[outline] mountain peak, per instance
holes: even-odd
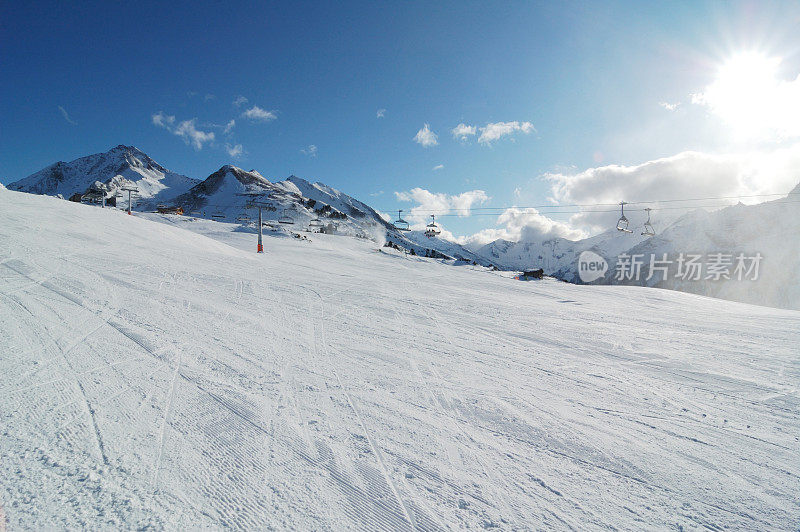
[[[259,173],[255,171],[249,172],[230,164],[225,164],[221,168],[210,175],[204,180],[193,187],[188,193],[187,199],[193,195],[208,196],[215,194],[222,189],[229,186],[238,187],[240,191],[247,189],[261,189],[270,186],[270,182]]]
[[[76,193],[83,194],[97,182],[108,184],[120,181],[120,177],[127,182],[134,183],[139,187],[142,199],[158,195],[164,198],[172,197],[188,189],[195,181],[185,176],[169,171],[136,147],[120,144],[104,152],[81,157],[69,162],[60,161],[9,185],[10,189],[37,194],[52,195],[60,194],[65,197],[70,197]]]
[[[217,171],[211,175],[232,173],[237,179],[254,179],[267,181],[257,170],[253,169],[247,171],[241,168],[231,164],[225,164]]]
[[[316,185],[319,185],[319,183],[312,184],[311,182],[307,180],[293,174],[284,180],[287,182],[294,184],[301,191],[306,191]]]
[[[113,155],[135,155],[151,161],[153,160],[141,150],[134,146],[130,145],[125,145],[121,144],[112,148],[106,152],[106,154]],[[99,155],[104,155],[102,154],[96,154]]]

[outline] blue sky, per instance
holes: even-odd
[[[202,179],[226,163],[257,170],[273,180],[293,174],[332,185],[380,209],[407,208],[426,200],[422,193],[395,195],[418,187],[450,205],[465,192],[483,190],[469,205],[505,207],[546,204],[555,194],[561,202],[583,198],[600,201],[604,195],[577,190],[576,174],[607,165],[633,166],[691,150],[706,154],[736,154],[793,148],[797,133],[743,139],[734,135],[719,106],[695,98],[713,83],[722,63],[739,53],[752,51],[781,59],[775,75],[788,84],[800,71],[800,9],[796,3],[666,2],[480,2],[253,3],[87,3],[74,7],[45,2],[28,5],[5,3],[0,14],[0,181],[9,183],[54,162],[106,150],[118,144],[133,144],[172,170]],[[460,237],[506,223],[487,216],[447,219],[446,226]],[[741,188],[748,177],[734,176],[730,190],[747,192],[787,186],[787,180]],[[549,217],[566,225],[542,229],[564,233],[590,228],[566,216]],[[426,147],[413,140],[426,123],[439,143]],[[672,187],[656,187],[651,193],[687,195],[685,180]],[[475,134],[459,141],[450,131],[460,123],[475,128]],[[710,190],[727,189],[722,177],[709,183]],[[657,179],[645,176],[634,194],[648,194],[643,182]],[[492,140],[491,132],[513,129],[517,130]],[[152,115],[163,112],[159,127]],[[196,141],[180,131],[200,134]]]

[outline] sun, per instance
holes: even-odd
[[[758,52],[743,52],[732,56],[719,66],[715,79],[702,93],[693,95],[693,102],[706,105],[728,125],[736,137],[747,139],[760,139],[781,134],[788,117],[794,113],[797,103],[793,97],[796,87],[792,87],[778,77],[778,70],[781,60]]]

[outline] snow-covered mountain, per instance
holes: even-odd
[[[511,270],[544,269],[547,274],[562,278],[569,277],[572,265],[583,250],[593,250],[602,256],[615,255],[629,249],[646,238],[636,233],[628,234],[613,229],[589,238],[577,241],[557,237],[536,241],[520,241],[516,242],[500,239],[492,242],[476,250],[476,254],[485,258],[502,269]]]
[[[319,183],[312,184],[294,175],[283,181],[272,182],[255,170],[246,171],[231,165],[225,165],[185,193],[173,199],[168,203],[183,207],[185,212],[197,217],[214,219],[223,222],[243,222],[248,218],[255,221],[258,211],[252,207],[261,204],[263,220],[277,222],[282,219],[293,222],[285,225],[301,230],[320,225],[334,224],[337,233],[380,240],[390,227],[373,209],[343,193]]]
[[[279,224],[281,220],[293,222],[282,226],[297,231],[331,226],[336,234],[354,236],[373,240],[379,243],[391,242],[419,255],[425,255],[427,250],[435,249],[443,255],[439,258],[449,258],[480,261],[481,259],[458,245],[436,239],[414,238],[398,230],[373,209],[364,203],[327,185],[317,182],[313,183],[293,175],[284,180],[272,182],[255,170],[246,171],[231,165],[225,165],[185,193],[168,202],[175,206],[181,206],[187,214],[201,218],[208,218],[223,222],[237,222],[251,226],[257,217],[257,210],[251,206],[261,205],[263,221]]]
[[[312,183],[293,175],[282,181],[271,181],[255,170],[247,171],[231,165],[224,166],[204,180],[193,179],[166,169],[142,151],[132,146],[120,145],[106,152],[82,157],[68,163],[58,162],[7,186],[10,190],[69,198],[93,191],[112,198],[123,186],[136,186],[139,197],[133,202],[133,211],[152,211],[160,204],[183,207],[186,213],[223,222],[237,222],[247,225],[247,217],[255,219],[258,211],[246,209],[255,202],[264,206],[263,215],[266,221],[277,221],[282,218],[293,220],[284,227],[301,231],[321,225],[334,227],[337,234],[356,236],[380,242],[389,241],[421,255],[434,248],[446,258],[462,258],[481,262],[479,258],[456,244],[408,238],[380,216],[374,209],[350,196],[320,182]],[[127,207],[127,197],[124,193],[118,205]]]
[[[741,204],[710,212],[700,209],[691,212],[677,219],[652,238],[637,233],[623,233],[613,229],[590,238],[574,241],[558,238],[539,241],[511,242],[499,239],[475,251],[503,269],[518,270],[541,267],[549,274],[569,282],[580,283],[579,258],[583,251],[592,251],[607,261],[608,267],[604,277],[594,281],[598,284],[621,284],[660,287],[733,300],[800,310],[800,200],[800,185],[786,198],[749,206]],[[699,255],[700,279],[689,278],[678,270],[678,261],[682,254],[686,260],[691,255]],[[750,278],[758,272],[758,279],[746,280],[746,275],[734,275],[739,254],[748,260],[742,265],[749,269],[751,258],[761,254],[757,270],[750,273]],[[638,275],[620,275],[620,256],[626,261],[635,256],[641,263]],[[722,254],[724,275],[717,280],[713,270],[708,271],[709,263],[718,254]],[[666,274],[660,269],[654,269],[654,275],[650,275],[651,256],[655,267],[668,268]]]
[[[197,180],[168,170],[137,148],[132,146],[119,145],[106,152],[90,155],[68,162],[60,161],[9,185],[7,189],[43,195],[59,195],[68,198],[76,194],[82,194],[93,188],[98,189],[104,188],[108,197],[113,196],[121,186],[132,185],[137,188],[140,201],[139,208],[150,208],[156,203],[168,200],[187,191],[196,184]]]
[[[627,250],[626,255],[643,257],[640,278],[621,279],[618,271],[619,255],[608,256],[609,268],[601,283],[660,287],[737,301],[787,308],[800,309],[800,199],[795,195],[800,186],[789,197],[750,206],[739,204],[711,213],[699,210],[682,217],[662,233]],[[687,261],[691,255],[701,257],[694,262],[700,264],[699,280],[685,266],[681,272],[678,263],[681,253]],[[725,275],[716,276],[714,268],[720,269]],[[651,276],[651,255],[655,267]],[[737,267],[744,269],[737,273]]]

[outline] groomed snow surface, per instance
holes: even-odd
[[[549,280],[525,283],[496,272],[377,250],[375,244],[346,237],[311,235],[312,242],[286,237],[265,237],[265,255],[254,254],[255,235],[232,230],[236,226],[179,217],[133,216],[51,198],[0,190],[0,510],[9,529],[84,528],[409,530],[497,527],[504,529],[704,529],[797,530],[800,525],[800,437],[800,312],[767,308],[648,288],[573,285]]]

